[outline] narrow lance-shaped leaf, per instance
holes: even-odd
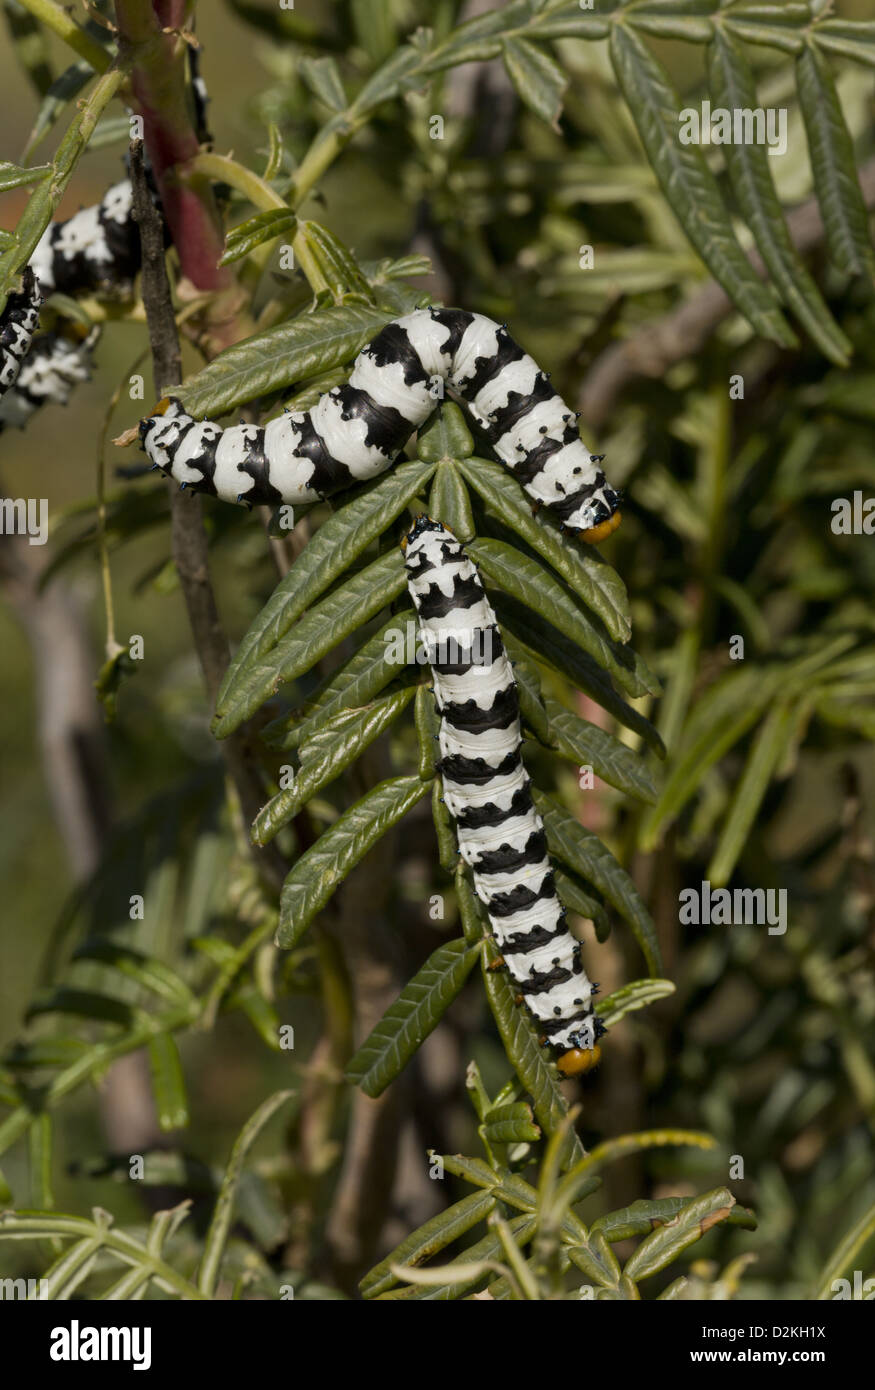
[[[761,335],[783,346],[793,346],[796,340],[779,309],[774,292],[760,281],[735,237],[715,179],[699,147],[681,142],[680,101],[664,69],[637,35],[624,23],[612,25],[610,51],[617,79],[634,118],[645,149],[671,207],[686,234],[713,275],[742,314]]]
[[[398,1279],[391,1269],[392,1265],[418,1266],[444,1249],[486,1218],[496,1205],[496,1199],[488,1192],[476,1192],[467,1196],[417,1229],[366,1275],[359,1286],[365,1299],[377,1297],[398,1283]]]
[[[654,1274],[674,1261],[684,1250],[704,1236],[716,1225],[727,1220],[735,1204],[735,1198],[724,1186],[692,1200],[667,1224],[659,1228],[644,1240],[627,1262],[624,1271],[627,1276],[636,1281]]]
[[[221,1264],[230,1230],[235,1198],[246,1156],[263,1128],[273,1116],[293,1095],[292,1090],[277,1091],[262,1103],[242,1129],[234,1144],[206,1238],[198,1278],[198,1288],[206,1297],[213,1297],[217,1286]]]
[[[631,631],[628,598],[623,580],[599,555],[597,551],[581,542],[566,540],[554,518],[542,510],[536,517],[532,515],[530,503],[518,482],[501,466],[489,460],[479,458],[457,465],[492,513],[519,535],[550,564],[552,568],[604,623],[611,637],[620,642],[628,641]]]
[[[509,630],[526,648],[525,656],[531,665],[541,663],[553,667],[571,681],[574,686],[588,695],[625,727],[639,734],[661,759],[666,755],[665,745],[653,725],[618,694],[606,673],[600,669],[596,662],[542,617],[538,617],[522,603],[507,595],[495,593],[492,600],[503,630]]]
[[[612,1243],[639,1236],[649,1235],[652,1230],[673,1220],[686,1205],[689,1199],[685,1197],[669,1197],[652,1200],[637,1200],[627,1207],[596,1218],[591,1227],[592,1232],[600,1231]],[[755,1213],[746,1207],[734,1206],[727,1219],[728,1224],[755,1231],[757,1224]]]
[[[604,631],[600,619],[589,616],[568,589],[546,569],[503,542],[490,539],[480,539],[469,544],[468,551],[487,581],[497,585],[520,602],[537,605],[537,611],[570,640],[582,648],[633,697],[660,691],[658,683],[643,661],[627,647],[614,643]]]
[[[420,1301],[447,1301],[456,1299],[473,1287],[483,1278],[487,1271],[482,1262],[502,1259],[503,1247],[499,1234],[490,1233],[442,1269],[447,1281],[437,1286],[408,1287],[382,1295],[384,1299],[395,1297]],[[536,1217],[523,1215],[512,1219],[508,1224],[511,1233],[518,1245],[523,1246],[531,1240],[537,1224]],[[458,1274],[454,1277],[453,1270],[458,1268]]]
[[[291,210],[280,208],[271,208],[243,221],[228,232],[224,251],[219,261],[220,266],[231,264],[244,258],[260,245],[292,230],[296,224],[296,216]]]
[[[408,622],[416,630],[415,614],[411,608],[398,611],[385,621],[340,669],[326,678],[312,697],[297,711],[282,716],[265,726],[261,736],[269,746],[287,752],[314,738],[325,723],[343,710],[358,710],[368,704],[395,679],[411,684],[419,683],[419,669],[407,664],[407,644],[394,641],[394,634],[406,632]]]
[[[238,677],[213,722],[212,729],[216,738],[225,738],[267,701],[281,686],[311,669],[323,656],[385,607],[406,588],[406,575],[400,553],[393,549],[356,574],[305,614],[264,658],[251,658],[238,672]]]
[[[533,788],[535,804],[543,819],[550,851],[596,888],[630,925],[644,955],[651,975],[657,976],[662,968],[661,955],[652,920],[631,878],[595,834],[581,825],[554,799]]]
[[[469,946],[462,938],[442,945],[428,959],[391,1006],[347,1066],[346,1076],[371,1097],[379,1096],[400,1073],[425,1039],[433,1030],[461,989],[482,950],[480,945]]]
[[[184,384],[172,388],[171,393],[181,399],[187,411],[196,417],[220,415],[238,405],[310,377],[350,360],[391,318],[388,313],[358,305],[344,305],[305,315],[225,349]]]
[[[177,1043],[173,1035],[164,1033],[151,1039],[148,1048],[152,1084],[160,1128],[166,1132],[188,1125],[188,1108],[184,1076]]]
[[[839,365],[847,365],[852,345],[834,320],[816,285],[809,275],[792,243],[771,175],[769,153],[763,144],[746,139],[722,146],[731,181],[743,213],[752,232],[763,260],[784,300],[828,358]],[[724,29],[718,29],[707,49],[708,74],[715,104],[732,112],[755,112],[759,108],[754,76],[741,45]]]
[[[501,52],[508,74],[518,95],[534,112],[558,131],[564,91],[568,82],[567,74],[545,50],[523,38],[514,37],[503,40]]]
[[[360,296],[367,302],[373,302],[374,296],[369,284],[354,257],[335,234],[319,223],[308,221],[301,224],[300,233],[308,249],[308,253],[328,287],[338,300],[349,294]]]
[[[51,172],[52,165],[46,165],[30,168],[21,167],[4,160],[0,165],[0,192],[39,181],[47,177]]]
[[[339,72],[335,60],[329,56],[315,58],[304,56],[298,60],[298,72],[312,93],[332,109],[339,112],[345,109],[347,102]]]
[[[288,787],[283,788],[261,809],[252,825],[251,836],[253,844],[266,845],[323,787],[331,782],[395,721],[414,695],[415,687],[411,686],[387,695],[361,710],[342,710],[323,723],[319,731],[317,746],[306,744],[301,754],[302,764]]]
[[[835,1293],[834,1282],[852,1268],[854,1263],[875,1236],[875,1204],[872,1204],[861,1216],[852,1228],[844,1235],[828,1260],[812,1297],[820,1301],[829,1300]]]
[[[853,142],[843,115],[837,91],[827,60],[814,43],[808,43],[798,57],[796,67],[799,98],[806,131],[815,186],[823,217],[830,253],[839,269],[850,275],[865,275],[871,287],[875,279],[875,259],[869,229],[869,221],[857,174]]]
[[[640,800],[652,803],[656,801],[657,791],[649,768],[642,758],[609,733],[567,709],[556,700],[547,697],[546,706],[553,746],[579,766],[591,766],[595,774],[610,785]]]
[[[344,813],[297,862],[285,882],[281,897],[280,920],[276,938],[278,946],[286,948],[294,945],[340,884],[374,844],[423,796],[429,792],[430,784],[415,776],[387,780],[379,784]]]
[[[779,702],[770,711],[757,732],[742,775],[738,783],[714,854],[705,875],[713,886],[722,887],[729,881],[786,746],[787,735],[797,714],[796,704]]]
[[[598,1014],[607,1030],[614,1026],[627,1014],[647,1006],[673,994],[676,987],[672,981],[659,978],[650,978],[631,982],[606,996],[598,1005]]]
[[[429,514],[433,519],[442,521],[460,541],[468,541],[473,538],[476,530],[467,489],[456,464],[446,460],[439,463],[429,498]]]

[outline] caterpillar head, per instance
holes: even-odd
[[[601,1059],[601,1048],[596,1045],[591,1048],[575,1048],[567,1050],[557,1058],[557,1066],[560,1072],[564,1076],[582,1075],[596,1067]]]
[[[423,513],[415,518],[413,525],[400,542],[402,551],[406,551],[407,547],[425,533],[430,531],[452,535],[443,523],[434,519]]]
[[[150,459],[162,469],[168,469],[172,467],[174,448],[179,432],[179,421],[189,419],[181,402],[176,397],[163,397],[155,407],[151,415],[141,420],[139,426],[139,436],[144,449]]]
[[[598,544],[617,529],[622,518],[619,508],[621,494],[608,486],[600,469],[602,487],[589,508],[589,525],[578,531],[579,538],[591,544]]]

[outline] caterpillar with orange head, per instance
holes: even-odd
[[[431,666],[435,698],[440,720],[438,770],[442,777],[445,802],[456,823],[460,856],[471,869],[476,894],[485,909],[504,962],[544,1044],[555,1049],[559,1070],[567,1076],[587,1071],[599,1061],[598,1038],[604,1029],[592,1006],[596,990],[582,966],[579,944],[569,932],[549,861],[543,824],[533,804],[529,778],[521,756],[522,741],[517,686],[478,572],[455,535],[442,523],[420,515],[402,542],[409,589],[419,620],[420,638]]]
[[[576,414],[567,407],[533,359],[518,346],[505,327],[484,316],[459,309],[422,308],[387,324],[358,355],[348,381],[325,392],[310,410],[287,412],[261,426],[242,424],[224,429],[210,420],[196,421],[177,398],[167,398],[140,426],[141,441],[150,460],[186,488],[233,502],[276,505],[314,502],[387,471],[411,435],[432,413],[445,385],[464,401],[495,452],[536,504],[548,507],[568,530],[596,543],[619,525],[619,495],[607,483],[599,455],[592,455],[580,439]]]

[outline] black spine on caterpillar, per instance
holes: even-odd
[[[506,329],[487,318],[461,309],[419,309],[385,326],[357,356],[348,383],[325,392],[310,411],[287,412],[263,427],[244,424],[223,429],[209,420],[195,421],[176,398],[168,398],[140,426],[141,439],[152,462],[189,488],[232,502],[287,504],[312,502],[387,470],[411,434],[435,410],[434,382],[441,379],[464,400],[496,453],[536,503],[549,507],[565,526],[592,541],[599,541],[619,524],[619,495],[609,486],[598,462],[581,441],[575,418],[534,361],[514,341]]]
[[[556,1050],[559,1069],[569,1075],[587,1070],[598,1061],[597,1039],[604,1030],[593,1009],[594,988],[581,963],[579,946],[567,928],[564,909],[556,893],[543,824],[533,804],[528,775],[522,760],[518,692],[478,571],[453,533],[441,523],[421,515],[402,542],[410,594],[417,611],[420,633],[431,667],[440,722],[438,770],[442,776],[445,802],[456,823],[460,854],[471,870],[475,887],[506,965],[544,1043]]]
[[[10,294],[0,320],[0,399],[17,383],[24,361],[31,347],[33,336],[36,329],[43,300],[42,291],[30,266],[24,268],[21,291]]]

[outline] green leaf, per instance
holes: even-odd
[[[251,658],[239,669],[233,689],[229,689],[219,713],[213,719],[212,730],[216,738],[225,738],[275,694],[281,685],[307,672],[326,654],[406,590],[406,573],[400,552],[394,549],[357,573],[306,613],[264,658]]]
[[[481,1281],[486,1272],[479,1269],[484,1260],[499,1260],[505,1252],[499,1234],[490,1233],[468,1248],[458,1257],[444,1267],[448,1282],[438,1286],[408,1287],[382,1295],[383,1298],[401,1298],[419,1301],[448,1301],[457,1299]],[[533,1236],[538,1221],[535,1216],[521,1215],[510,1220],[507,1225],[517,1245],[524,1246]],[[460,1269],[459,1277],[453,1278],[453,1270],[457,1265]],[[471,1272],[472,1266],[478,1266],[476,1272]]]
[[[461,409],[451,400],[437,401],[435,411],[417,435],[417,455],[420,459],[436,463],[447,462],[456,462],[470,457],[474,449],[474,442]]]
[[[522,719],[545,746],[551,746],[551,734],[542,695],[540,678],[536,667],[526,659],[526,649],[509,632],[502,632],[502,643],[513,668],[513,675],[517,688]]]
[[[308,221],[300,223],[300,232],[309,254],[325,283],[338,303],[348,294],[360,295],[366,302],[373,302],[374,296],[370,286],[354,257],[335,234],[319,223]]]
[[[251,337],[224,350],[184,384],[170,388],[169,393],[179,398],[188,412],[197,418],[218,416],[236,406],[328,370],[350,360],[392,318],[391,314],[360,305],[345,305],[325,309],[313,314],[303,314],[288,323]]]
[[[502,541],[479,539],[467,545],[468,553],[489,580],[522,603],[532,606],[572,642],[589,654],[600,667],[607,670],[632,697],[659,692],[659,685],[640,657],[626,647],[616,644],[603,632],[600,620],[589,616],[580,606],[572,593],[546,569]]]
[[[28,1133],[28,1158],[30,1177],[31,1204],[35,1208],[46,1210],[54,1207],[52,1176],[53,1123],[51,1115],[45,1111],[37,1115]]]
[[[443,522],[460,541],[467,542],[473,538],[476,532],[469,496],[458,467],[451,461],[443,461],[438,464],[429,499],[428,513],[432,518]]]
[[[400,1073],[428,1035],[432,1032],[461,989],[482,950],[481,945],[469,946],[462,938],[442,945],[434,952],[404,989],[348,1064],[345,1075],[351,1081],[356,1082],[367,1095],[377,1098]]]
[[[92,991],[60,987],[45,996],[39,996],[30,1003],[25,1016],[28,1021],[43,1014],[56,1012],[74,1015],[91,1020],[112,1023],[127,1028],[134,1022],[134,1012],[128,1004],[120,1000]]]
[[[875,1233],[875,1203],[866,1210],[855,1224],[844,1236],[828,1260],[812,1297],[819,1301],[830,1300],[836,1292],[832,1283],[851,1269],[857,1259],[867,1247]]]
[[[707,879],[716,887],[723,887],[728,883],[776,770],[784,755],[788,733],[798,713],[796,704],[778,702],[771,709],[756,734],[741,778],[738,782],[718,843],[706,872]]]
[[[328,676],[305,705],[291,715],[285,715],[265,726],[261,736],[269,746],[288,752],[316,736],[324,721],[332,718],[343,709],[359,709],[370,703],[396,676],[405,683],[416,684],[419,679],[419,669],[407,665],[405,652],[397,649],[391,634],[404,629],[409,622],[416,628],[416,618],[413,609],[405,608],[395,613],[367,640],[341,669]]]
[[[288,232],[297,225],[296,215],[289,209],[273,208],[259,213],[237,225],[228,232],[224,251],[219,261],[219,266],[224,266],[241,260],[262,244]]]
[[[534,1122],[531,1106],[524,1101],[493,1107],[480,1127],[480,1133],[486,1144],[510,1144],[524,1142],[534,1142],[541,1138],[541,1130]]]
[[[813,43],[808,43],[798,57],[796,67],[798,94],[805,126],[815,187],[823,218],[830,253],[838,268],[849,275],[866,276],[870,286],[875,280],[875,259],[869,229],[869,221],[857,174],[853,142],[844,118],[835,84],[826,59]]]
[[[28,13],[17,0],[8,0],[4,7],[6,24],[15,49],[17,62],[26,74],[38,95],[44,96],[52,81],[52,66],[47,32],[32,14]]]
[[[609,733],[567,709],[556,700],[547,697],[545,701],[552,746],[579,766],[591,766],[595,774],[608,784],[641,800],[652,803],[656,801],[657,791],[649,768],[642,758]]]
[[[659,976],[662,966],[659,945],[652,920],[631,878],[593,832],[582,826],[553,798],[533,788],[534,802],[543,820],[551,853],[593,885],[630,925],[645,957],[651,976]]]
[[[875,67],[875,20],[851,20],[832,18],[818,23],[813,31],[814,39],[819,47],[859,62],[871,67]]]
[[[509,630],[523,643],[526,657],[530,664],[542,663],[553,667],[614,717],[622,725],[639,734],[660,758],[664,758],[666,751],[659,733],[643,715],[626,703],[613,687],[608,677],[586,653],[582,652],[567,638],[543,619],[539,620],[524,604],[514,599],[498,594],[493,597],[493,603],[504,631]]]
[[[474,1192],[429,1220],[410,1235],[364,1277],[359,1286],[364,1298],[374,1298],[396,1285],[398,1280],[389,1266],[399,1264],[416,1266],[433,1257],[486,1218],[496,1205],[496,1199],[488,1192]]]
[[[554,863],[553,869],[557,893],[561,901],[568,910],[593,922],[598,940],[605,941],[610,934],[610,921],[602,904],[589,893],[569,871]]]
[[[79,60],[71,65],[52,82],[45,94],[39,108],[35,122],[26,141],[23,159],[29,159],[31,153],[57,121],[67,108],[69,103],[76,97],[94,76],[94,71],[91,65],[83,60]]]
[[[3,160],[0,164],[0,192],[39,181],[47,177],[52,171],[52,165],[44,165],[31,168],[25,168]]]
[[[673,994],[676,987],[672,981],[656,977],[631,982],[608,995],[598,1005],[598,1015],[606,1029],[610,1029],[627,1014],[647,1006]]]
[[[263,1102],[243,1127],[234,1144],[205,1241],[203,1255],[198,1276],[198,1289],[209,1299],[215,1296],[222,1260],[230,1231],[235,1198],[247,1155],[261,1131],[273,1116],[293,1096],[292,1090],[277,1091]]]
[[[414,695],[414,687],[410,686],[393,692],[360,710],[341,710],[320,724],[312,739],[301,747],[301,766],[290,786],[282,789],[260,810],[252,825],[251,838],[254,844],[265,845],[326,785],[332,781],[350,764],[388,727],[395,721]]]
[[[755,239],[762,258],[785,302],[828,358],[839,365],[847,365],[853,347],[833,318],[816,285],[809,275],[791,240],[771,175],[769,153],[761,143],[743,141],[722,146],[731,181],[742,211]],[[707,50],[708,73],[714,104],[731,111],[758,109],[758,99],[754,75],[741,46],[723,29],[718,28]]]
[[[648,1235],[654,1228],[663,1226],[675,1219],[688,1202],[688,1197],[669,1197],[655,1200],[637,1200],[625,1208],[598,1217],[592,1224],[590,1229],[592,1233],[599,1231],[612,1243],[639,1236]],[[735,1205],[727,1218],[727,1224],[755,1231],[757,1223],[754,1213],[749,1209]]]
[[[701,702],[697,714],[700,727],[688,726],[685,747],[676,754],[674,765],[652,811],[645,817],[641,829],[641,846],[646,850],[653,849],[658,842],[662,828],[677,815],[686,802],[701,786],[703,774],[730,750],[758,719],[771,694],[771,685],[764,681],[752,679],[743,683],[734,681],[732,692],[736,697],[728,708],[714,707],[712,716],[706,723]]]
[[[600,556],[596,550],[582,542],[569,543],[564,537],[556,520],[543,509],[533,516],[530,503],[518,482],[501,466],[491,461],[479,458],[460,465],[461,471],[492,513],[519,535],[550,564],[552,568],[603,622],[614,641],[625,643],[632,632],[627,593],[621,578]]]
[[[345,109],[347,101],[336,62],[331,56],[316,57],[302,56],[298,62],[298,72],[310,91],[326,105],[333,110],[339,112]]]
[[[148,1048],[153,1092],[155,1098],[160,1129],[165,1132],[187,1126],[189,1119],[185,1082],[177,1044],[172,1034],[162,1033],[149,1040]]]
[[[425,685],[419,685],[416,690],[415,721],[419,745],[419,762],[418,775],[424,780],[433,781],[436,775],[435,750],[440,724],[436,709],[434,693]]]
[[[443,789],[439,776],[434,783],[432,793],[432,813],[438,845],[439,863],[446,873],[454,874],[458,863],[459,855],[453,820],[444,802],[442,794]]]
[[[783,346],[793,346],[796,340],[779,309],[773,290],[761,283],[732,231],[730,219],[713,176],[699,147],[680,143],[679,98],[664,70],[637,35],[622,23],[613,25],[610,40],[611,56],[619,84],[635,120],[645,150],[671,207],[687,236],[719,284],[759,334]]]
[[[624,1273],[636,1281],[650,1276],[672,1263],[684,1250],[704,1236],[716,1225],[727,1220],[735,1204],[735,1198],[725,1186],[689,1201],[672,1220],[670,1224],[660,1227],[644,1240],[626,1263]]]
[[[74,951],[73,959],[95,961],[112,968],[151,992],[171,1002],[180,1003],[192,1002],[194,997],[190,989],[178,974],[162,962],[107,937],[88,938]]]
[[[526,39],[514,37],[504,39],[501,49],[503,59],[512,84],[523,102],[558,132],[564,92],[568,82],[565,72],[548,53]]]
[[[223,714],[225,700],[246,665],[255,657],[262,657],[270,651],[304,612],[397,517],[413,497],[420,493],[434,470],[433,465],[412,461],[398,464],[380,481],[363,491],[355,490],[316,532],[252,623],[240,644],[220,689],[217,701],[217,714]]]
[[[374,844],[419,800],[430,790],[430,785],[413,776],[384,780],[346,811],[298,860],[285,881],[281,895],[280,920],[275,942],[282,948],[288,948],[294,945],[340,884]]]

